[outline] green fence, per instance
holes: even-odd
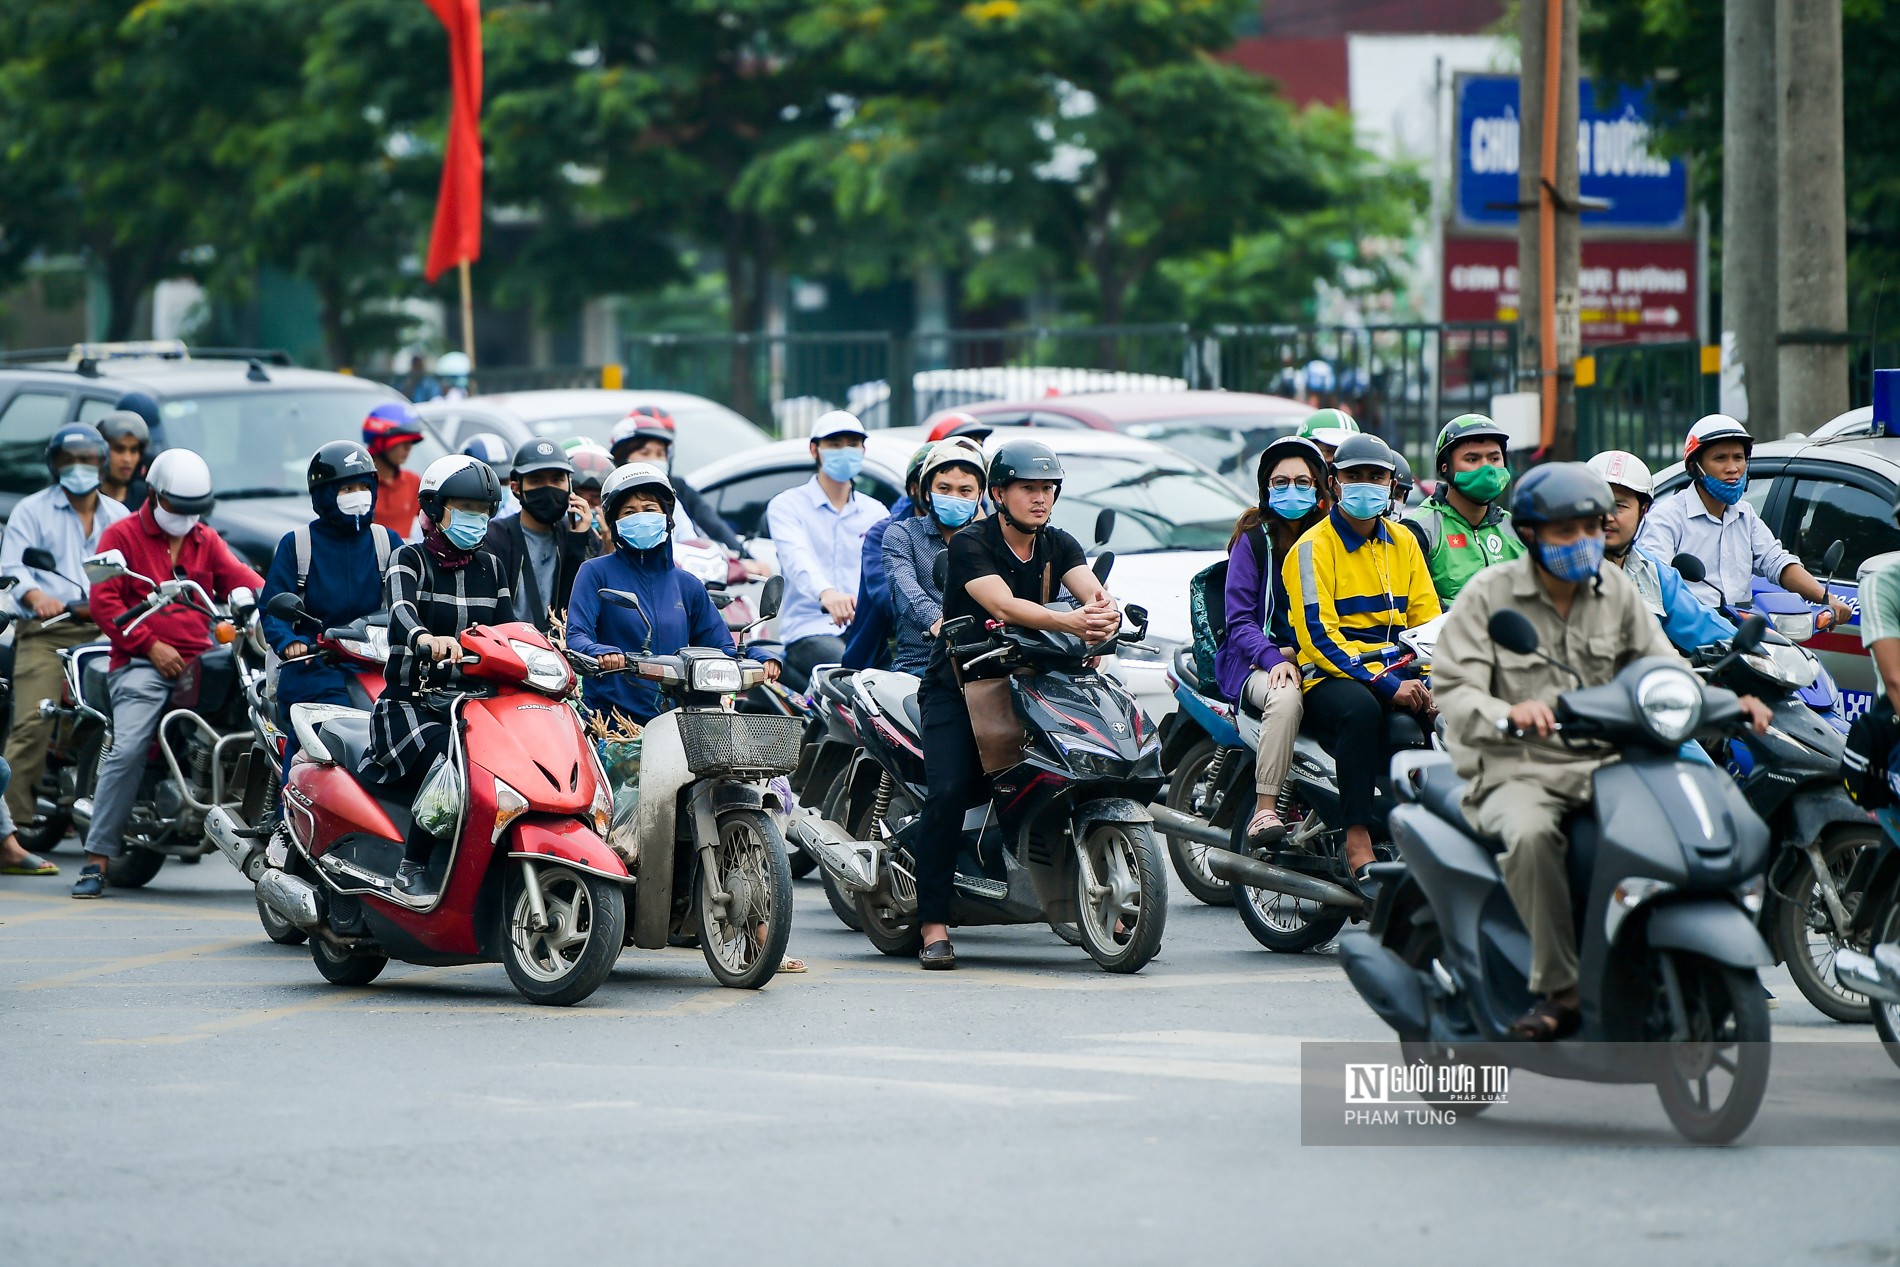
[[[1634,452],[1655,470],[1680,459],[1683,439],[1694,420],[1718,409],[1719,375],[1702,371],[1702,348],[1694,342],[1604,345],[1588,350],[1595,362],[1595,383],[1577,388],[1577,453],[1583,457],[1612,449]]]

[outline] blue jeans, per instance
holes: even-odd
[[[10,786],[11,776],[11,766],[4,758],[0,756],[0,841],[15,834],[16,826],[4,799],[4,794]]]

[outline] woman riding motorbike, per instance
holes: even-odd
[[[888,578],[896,629],[892,668],[919,676],[925,672],[942,622],[943,593],[934,580],[935,559],[947,550],[952,534],[981,516],[985,461],[980,445],[969,437],[952,437],[930,446],[919,468],[917,484],[922,516],[893,521],[882,539],[884,569]]]

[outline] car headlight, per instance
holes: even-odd
[[[383,626],[369,626],[365,638],[340,640],[339,645],[350,654],[382,663],[387,663],[389,653],[388,630]]]
[[[1818,675],[1818,662],[1810,655],[1795,646],[1779,644],[1764,644],[1756,651],[1745,655],[1743,659],[1752,669],[1776,684],[1791,690],[1801,690],[1812,684]]]
[[[1636,702],[1646,724],[1659,741],[1671,746],[1683,743],[1700,724],[1702,711],[1702,690],[1696,679],[1686,671],[1671,668],[1654,670],[1643,677],[1636,686]]]
[[[530,805],[526,797],[498,777],[494,781],[497,806],[490,843],[496,843],[509,826],[529,810]]]
[[[1798,613],[1776,614],[1770,617],[1772,626],[1777,633],[1795,643],[1804,643],[1814,636],[1816,619],[1814,613]]]
[[[696,693],[729,694],[738,692],[742,685],[742,676],[739,664],[734,659],[708,659],[693,660],[690,674],[689,689]]]
[[[572,670],[562,657],[550,649],[520,640],[510,640],[508,646],[522,661],[527,670],[527,683],[536,689],[556,695],[564,693],[573,680]]]

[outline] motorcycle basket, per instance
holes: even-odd
[[[803,734],[804,720],[794,717],[707,711],[682,712],[677,725],[688,763],[695,777],[726,777],[757,780],[790,773],[797,766]]]

